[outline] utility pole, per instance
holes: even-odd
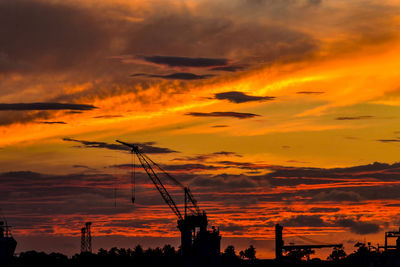
[[[86,222],[85,227],[81,228],[81,253],[87,252],[92,253],[92,249],[91,234],[91,222]]]

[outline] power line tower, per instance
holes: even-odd
[[[81,253],[86,252],[92,253],[92,249],[91,234],[91,222],[86,222],[85,227],[81,228]]]

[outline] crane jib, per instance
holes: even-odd
[[[170,180],[184,190],[185,200],[185,211],[184,215],[187,216],[187,210],[191,211],[196,215],[201,216],[205,214],[200,211],[200,209],[189,188],[185,186],[168,173],[160,166],[147,156],[147,155],[140,151],[137,145],[127,143],[122,141],[116,140],[117,142],[130,148],[131,149],[131,153],[135,153],[145,171],[166,203],[171,209],[180,221],[183,217],[171,195],[170,195],[155,171],[152,167],[156,168]]]

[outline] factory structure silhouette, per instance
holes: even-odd
[[[178,251],[167,244],[163,249],[147,250],[145,253],[139,245],[133,250],[118,249],[114,248],[109,251],[102,249],[95,255],[92,250],[92,222],[86,222],[81,229],[81,252],[70,259],[60,254],[55,255],[51,254],[46,256],[41,255],[43,261],[49,260],[49,265],[58,265],[61,261],[64,266],[111,266],[112,262],[107,262],[112,258],[122,264],[117,266],[129,266],[133,263],[137,266],[192,266],[197,267],[208,266],[212,267],[231,266],[356,266],[374,267],[381,266],[400,266],[400,231],[390,231],[385,233],[385,241],[384,246],[373,247],[370,243],[356,243],[357,251],[347,256],[343,249],[343,244],[336,243],[328,244],[317,243],[309,244],[286,244],[284,240],[284,225],[275,224],[275,260],[261,260],[256,258],[256,249],[252,246],[237,255],[233,246],[228,246],[221,254],[221,236],[218,228],[214,226],[209,227],[209,222],[205,211],[200,210],[198,203],[189,188],[185,186],[171,175],[144,153],[136,145],[117,140],[115,141],[129,148],[132,154],[136,156],[144,170],[165,202],[176,216],[177,220],[177,227],[180,232],[180,246]],[[18,256],[14,255],[17,244],[11,233],[10,227],[6,221],[0,221],[0,266],[49,266],[45,264],[32,265],[33,259],[39,255],[34,252],[23,252]],[[183,190],[184,198],[184,211],[180,210],[175,201],[166,188],[161,177],[165,178]],[[333,250],[327,261],[312,259],[310,257],[316,249],[332,248]],[[134,190],[131,197],[132,204],[135,202]],[[123,260],[119,259],[120,255],[124,255]],[[131,173],[135,176],[135,169]]]

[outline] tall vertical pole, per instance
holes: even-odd
[[[82,228],[81,229],[81,253],[86,252],[86,228],[84,227]]]
[[[92,252],[92,247],[91,230],[91,222],[87,222],[86,224],[87,246],[87,252],[93,253]]]
[[[385,246],[384,251],[387,252],[387,242],[388,234],[389,233],[385,232]]]
[[[282,257],[283,243],[284,245],[282,232],[283,230],[283,226],[276,224],[275,227],[275,252],[276,260],[281,260]]]

